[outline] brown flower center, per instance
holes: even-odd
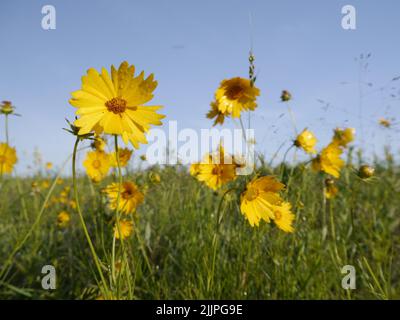
[[[212,174],[215,175],[221,176],[223,172],[223,168],[219,166],[215,166],[212,170]]]
[[[117,98],[113,98],[105,103],[106,107],[109,112],[113,112],[115,114],[119,114],[124,113],[127,107],[127,103],[126,100],[122,99],[123,98],[115,97]]]
[[[99,160],[95,160],[92,162],[92,166],[96,169],[99,169],[101,166],[101,162]]]
[[[281,212],[277,211],[274,212],[275,220],[279,220],[283,217],[282,216]]]
[[[6,157],[4,155],[0,155],[0,163],[6,163]]]
[[[235,85],[228,87],[226,91],[226,96],[231,100],[236,100],[242,97],[244,90],[242,86],[238,85]]]
[[[129,188],[125,188],[125,189],[121,194],[123,199],[127,200],[128,199],[132,198],[134,195],[134,190],[132,188],[128,187]]]

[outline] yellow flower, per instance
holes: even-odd
[[[294,232],[294,229],[292,225],[293,221],[295,217],[293,213],[291,211],[291,204],[287,202],[282,202],[281,204],[277,206],[273,206],[274,220],[274,222],[277,226],[279,228],[285,232],[290,233]]]
[[[270,219],[274,219],[275,217],[276,206],[281,205],[282,201],[279,193],[285,186],[273,176],[265,176],[263,177],[256,178],[247,184],[246,189],[241,196],[241,203],[240,207],[242,214],[244,214],[252,227],[254,226],[258,226],[261,219],[269,223]]]
[[[69,200],[69,202],[68,203],[71,208],[75,210],[77,207],[76,202],[73,200]]]
[[[111,166],[111,156],[103,151],[91,151],[87,153],[86,158],[83,163],[83,167],[84,166],[89,177],[95,182],[99,182],[106,177]]]
[[[104,151],[107,145],[105,139],[99,136],[95,136],[95,137],[91,145],[92,148],[98,151]]]
[[[324,148],[321,152],[312,162],[312,168],[316,171],[322,171],[326,173],[331,175],[336,178],[339,178],[341,169],[344,165],[344,161],[340,157],[343,151],[340,147],[336,142],[331,142],[328,146]]]
[[[139,143],[147,143],[145,133],[149,131],[151,125],[161,125],[161,120],[165,116],[155,113],[162,106],[143,106],[154,97],[152,93],[157,86],[157,82],[153,80],[154,77],[152,73],[146,80],[142,71],[137,77],[133,76],[136,68],[125,61],[120,66],[118,70],[113,66],[111,66],[111,76],[105,68],[102,68],[101,73],[92,68],[87,71],[87,75],[82,77],[82,88],[72,93],[72,98],[69,103],[78,109],[76,113],[80,118],[75,121],[75,125],[80,128],[79,133],[81,135],[87,134],[93,131],[97,134],[104,133],[114,135],[121,135],[125,143],[131,142],[135,148],[139,148]]]
[[[131,157],[133,151],[128,149],[129,148],[122,148],[124,149],[119,148],[118,151],[119,160],[120,164],[120,167],[126,167]],[[115,151],[112,155],[113,159],[112,160],[112,166],[114,167],[118,167],[117,157]]]
[[[134,212],[137,207],[144,201],[144,196],[142,192],[141,193],[135,183],[126,181],[122,183],[120,192],[119,207],[118,209],[122,212],[128,214]],[[105,188],[104,191],[107,195],[109,200],[109,208],[116,211],[117,205],[119,187],[119,184],[115,183],[112,183]]]
[[[149,178],[152,183],[157,184],[161,182],[161,179],[159,174],[154,172],[150,172],[149,174]]]
[[[222,81],[219,88],[215,91],[215,103],[217,106],[219,111],[224,114],[228,114],[235,118],[239,118],[241,111],[254,110],[257,106],[256,99],[259,94],[259,89],[252,85],[250,80],[238,77]]]
[[[374,177],[373,176],[375,172],[375,168],[368,165],[361,165],[358,172],[358,176],[362,179],[370,179],[368,178]]]
[[[46,165],[45,164],[47,170],[51,170],[53,168],[53,164],[51,162],[47,162]]]
[[[290,93],[291,92],[286,91],[288,90],[283,90],[281,96],[281,101],[284,102],[290,101],[292,97]]]
[[[224,123],[225,119],[225,117],[229,117],[229,113],[226,111],[227,112],[223,112],[219,109],[218,104],[217,102],[213,101],[211,104],[211,109],[206,115],[207,118],[211,119],[215,118],[213,125],[214,126],[218,124],[222,125]]]
[[[343,129],[337,128],[334,130],[334,134],[333,141],[335,142],[339,145],[345,148],[346,148],[348,144],[352,142],[354,139],[355,133],[355,129],[353,128],[347,128]]]
[[[114,227],[114,234],[116,239],[120,239],[121,238],[124,239],[130,236],[133,232],[133,224],[131,221],[125,220],[121,220],[119,223],[119,229],[116,223]],[[120,237],[120,231],[122,236]]]
[[[41,186],[44,190],[45,189],[49,188],[50,184],[51,183],[47,180],[43,180],[41,184]]]
[[[297,137],[295,141],[294,140],[294,145],[299,148],[301,148],[307,153],[311,153],[315,154],[316,153],[315,146],[317,142],[317,140],[314,134],[310,131],[306,129],[304,129]]]
[[[57,217],[57,225],[60,227],[66,227],[70,221],[70,215],[65,211],[63,211],[59,213]]]
[[[12,105],[11,101],[2,101],[2,102],[0,106],[0,113],[7,115],[9,115],[13,113],[15,109],[16,108]]]
[[[390,128],[391,124],[390,120],[382,118],[379,120],[379,124],[384,127],[386,128]]]
[[[7,174],[12,172],[14,166],[18,159],[17,158],[16,152],[15,148],[9,146],[8,144],[4,143],[0,143],[0,175],[1,175],[5,173]]]
[[[58,178],[56,182],[58,186],[59,185],[62,185],[64,182],[62,178]]]
[[[203,182],[209,187],[214,190],[216,190],[228,182],[233,181],[236,177],[236,169],[238,166],[231,155],[225,155],[224,147],[220,146],[219,151],[213,154],[207,154],[201,163],[196,163],[191,165],[190,170],[191,175],[195,176],[198,180]]]
[[[324,189],[325,196],[327,199],[331,199],[335,197],[338,192],[338,189],[335,184],[335,181],[332,179],[329,178],[325,180],[325,191]]]

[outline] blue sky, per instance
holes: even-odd
[[[269,158],[282,142],[292,140],[293,132],[285,105],[278,101],[282,89],[290,90],[294,98],[291,104],[298,128],[309,127],[319,138],[319,148],[327,143],[335,126],[354,126],[358,133],[357,145],[380,155],[384,144],[389,144],[398,153],[398,125],[389,130],[378,127],[377,122],[380,116],[399,119],[400,114],[399,85],[389,80],[400,75],[400,45],[398,41],[400,2],[396,0],[342,1],[333,0],[275,1],[220,0],[216,1],[165,0],[151,1],[21,1],[2,0],[0,4],[0,100],[11,100],[22,117],[11,119],[10,130],[11,144],[17,147],[20,159],[18,167],[19,172],[25,172],[32,159],[34,147],[39,149],[45,161],[51,161],[58,165],[71,153],[74,138],[60,129],[65,126],[64,117],[73,118],[74,108],[67,103],[71,92],[80,87],[80,78],[88,68],[117,65],[125,59],[147,74],[153,72],[159,84],[152,104],[164,105],[163,113],[167,116],[164,126],[167,130],[168,120],[177,120],[179,129],[192,128],[197,130],[210,127],[211,122],[204,118],[215,90],[222,79],[237,76],[247,76],[248,63],[247,58],[252,39],[258,75],[257,84],[261,91],[258,110],[251,116],[259,148]],[[347,4],[354,5],[357,15],[357,30],[344,30],[341,26],[341,7]],[[46,31],[41,28],[42,6],[48,4],[56,7],[57,30]],[[361,72],[364,96],[361,107],[362,119],[359,118],[359,64],[354,58],[369,54],[368,67]],[[4,125],[0,121],[0,140],[4,140]],[[326,110],[318,99],[331,103]],[[231,122],[226,127],[235,127]]]

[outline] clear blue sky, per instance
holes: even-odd
[[[366,94],[362,106],[363,145],[371,152],[381,153],[383,144],[388,142],[398,153],[398,125],[388,131],[376,125],[380,116],[400,118],[399,81],[391,83],[382,91],[378,89],[400,74],[400,44],[398,40],[400,5],[398,0],[340,1],[336,0],[270,1],[219,0],[215,1],[168,0],[148,1],[43,1],[1,0],[0,8],[0,100],[12,100],[22,118],[12,118],[10,126],[11,144],[17,147],[20,160],[18,169],[21,173],[31,161],[35,146],[42,152],[44,161],[52,161],[59,166],[72,150],[73,138],[62,130],[65,116],[72,119],[75,110],[68,102],[70,92],[80,88],[80,79],[89,67],[108,67],[126,60],[147,73],[153,72],[159,83],[153,103],[164,105],[165,129],[168,120],[178,120],[178,128],[208,128],[211,123],[204,116],[221,79],[247,75],[247,57],[252,37],[258,73],[257,85],[261,90],[258,110],[252,115],[259,149],[269,157],[283,141],[290,141],[293,133],[285,107],[278,99],[283,88],[292,92],[294,98],[291,104],[299,130],[307,126],[315,132],[320,139],[319,148],[327,143],[335,126],[349,125],[356,128],[360,137],[358,81],[358,65],[354,58],[363,54],[372,53],[367,70],[362,73],[365,83],[372,82],[372,86],[362,85]],[[55,5],[58,24],[56,30],[45,31],[41,27],[41,7],[47,4]],[[341,7],[347,4],[355,6],[357,13],[357,29],[352,32],[341,28]],[[317,99],[328,101],[331,105],[326,111]],[[0,122],[0,140],[4,140],[4,125]],[[250,13],[252,17],[252,27],[249,23]]]

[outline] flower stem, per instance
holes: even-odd
[[[79,203],[78,191],[76,177],[76,159],[77,149],[80,139],[81,138],[77,137],[74,147],[72,159],[72,172],[73,186],[76,204],[76,208],[79,216],[82,227],[88,243],[94,260],[102,282],[104,292],[105,296],[109,292],[108,287],[103,274],[99,259],[97,255],[89,234]]]

